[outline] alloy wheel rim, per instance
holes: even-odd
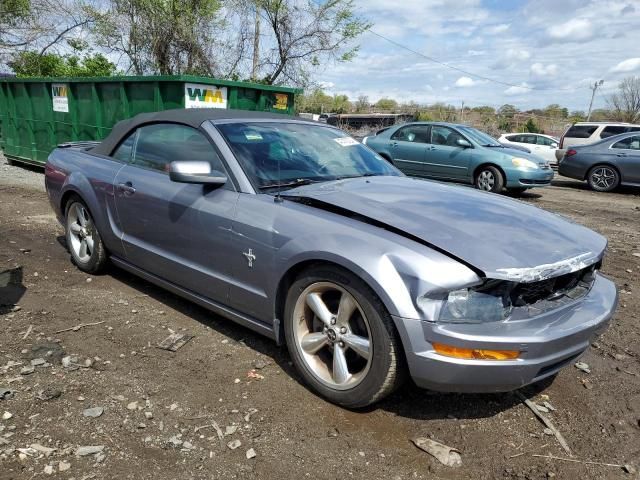
[[[67,219],[70,242],[70,247],[73,252],[75,257],[81,262],[85,263],[89,261],[94,250],[95,244],[95,240],[93,236],[93,227],[90,215],[85,207],[78,203],[76,203],[70,208]]]
[[[337,390],[346,390],[354,388],[363,381],[370,369],[373,356],[370,325],[362,309],[352,294],[343,288],[331,282],[319,282],[309,285],[299,296],[293,311],[295,345],[307,368],[318,381],[330,388]]]
[[[614,171],[609,168],[605,167],[599,167],[592,172],[591,176],[592,184],[596,187],[602,189],[609,189],[614,185],[616,176]]]
[[[488,191],[492,190],[495,184],[495,177],[491,171],[485,170],[480,173],[478,177],[478,185],[479,189],[483,190]]]

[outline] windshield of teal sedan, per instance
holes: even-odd
[[[381,157],[341,131],[330,127],[310,125],[301,123],[257,123],[237,123],[217,125],[246,173],[258,188],[265,189],[272,187],[291,187],[303,184],[366,176],[395,176],[402,175],[398,170]]]
[[[461,127],[460,130],[474,141],[479,144],[483,146],[495,146],[499,147],[502,146],[499,142],[489,135],[482,132],[473,128],[467,127]]]

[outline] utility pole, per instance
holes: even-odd
[[[464,101],[461,102],[460,118],[460,122],[461,124],[464,123]]]
[[[253,53],[252,76],[252,80],[257,80],[259,59],[260,30],[260,11],[259,7],[258,2],[256,2],[255,9],[255,19],[254,38]]]
[[[592,94],[587,117],[587,121],[589,121],[591,116],[593,103],[596,91],[597,91],[598,87],[602,86],[604,82],[603,80],[599,80],[599,81],[594,82],[593,86],[589,88],[593,89],[592,90]]]

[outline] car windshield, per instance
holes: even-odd
[[[254,185],[263,190],[271,188],[289,188],[310,183],[329,181],[347,178],[370,176],[397,176],[402,175],[396,168],[372,151],[341,131],[330,127],[293,122],[248,122],[223,124],[217,126]]]
[[[495,139],[489,135],[474,128],[468,127],[460,127],[459,129],[466,135],[474,141],[479,144],[483,146],[489,146],[502,147],[502,145]]]

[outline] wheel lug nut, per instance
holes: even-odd
[[[334,317],[332,317],[330,321],[331,325],[335,325],[336,323],[336,318]]]
[[[339,347],[344,348],[345,345],[344,342],[341,341],[338,343]]]
[[[347,331],[346,327],[341,327],[340,329],[340,333],[343,334],[345,334]]]

